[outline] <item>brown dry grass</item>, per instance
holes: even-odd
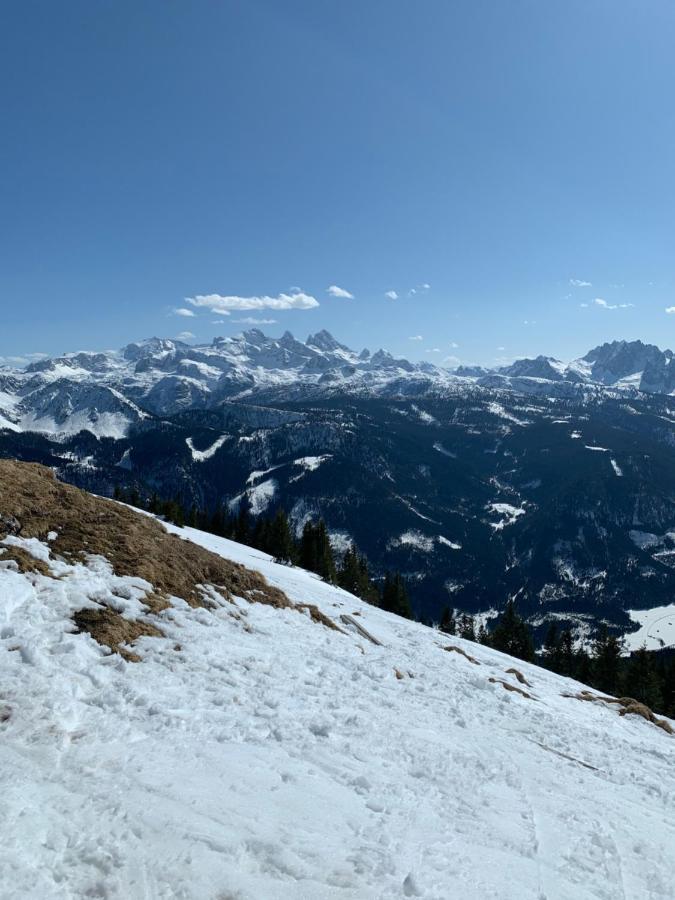
[[[623,716],[628,715],[638,715],[661,729],[671,735],[675,733],[675,731],[667,720],[658,718],[649,707],[633,698],[628,697],[618,698],[595,694],[587,690],[583,690],[576,694],[563,694],[563,696],[570,697],[584,701],[597,702],[601,702],[620,706],[619,715]]]
[[[48,565],[42,560],[36,558],[21,547],[15,546],[3,547],[4,552],[0,553],[0,562],[13,561],[16,565],[19,572],[23,574],[32,573],[36,573],[49,576],[50,572]]]
[[[92,554],[105,556],[117,575],[141,577],[154,587],[143,600],[150,612],[157,613],[168,606],[167,596],[180,597],[193,607],[212,605],[201,586],[212,585],[228,600],[238,597],[253,603],[263,603],[280,609],[291,608],[307,612],[313,621],[337,630],[337,626],[313,604],[296,605],[279,589],[270,585],[262,575],[166,531],[160,522],[118,503],[100,498],[57,480],[51,470],[39,465],[0,458],[0,539],[10,531],[16,532],[16,526],[7,524],[14,518],[18,521],[21,537],[45,540],[51,530],[58,536],[49,544],[54,554],[72,560]],[[14,559],[21,570],[49,574],[48,567],[20,548],[11,547],[0,559]],[[97,633],[108,635],[97,626]],[[111,646],[107,639],[101,642]]]
[[[519,682],[521,684],[531,687],[530,683],[529,683],[525,677],[519,670],[514,667],[512,667],[506,670],[506,674],[513,674]]]
[[[125,619],[117,612],[107,607],[102,607],[98,609],[87,608],[80,610],[73,615],[73,620],[79,631],[89,633],[98,643],[110,648],[113,652],[117,652],[129,661],[140,661],[140,656],[126,649],[123,645],[130,645],[141,636],[159,637],[164,635],[161,631],[151,623],[147,621]]]
[[[493,677],[489,677],[488,680],[490,683],[501,684],[507,691],[516,693],[527,699],[536,700],[535,697],[523,690],[505,681]]]
[[[279,590],[270,586],[262,576],[167,532],[159,522],[117,503],[102,499],[56,480],[51,470],[41,466],[0,459],[0,514],[13,516],[20,522],[20,537],[45,539],[51,530],[59,535],[51,544],[53,551],[68,557],[95,554],[107,557],[117,575],[141,577],[151,583],[158,594],[176,596],[195,606],[205,605],[199,585],[211,584],[221,590],[228,599],[234,595],[256,602],[263,602],[280,608],[291,607],[291,601]]]

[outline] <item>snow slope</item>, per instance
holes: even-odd
[[[4,835],[0,851],[0,896],[15,898],[208,898],[212,900],[367,900],[371,898],[562,900],[672,898],[675,851],[675,739],[639,717],[619,717],[614,708],[561,696],[579,688],[575,683],[519,662],[515,664],[532,686],[522,686],[508,670],[515,662],[501,654],[384,613],[298,569],[277,565],[261,552],[185,528],[179,534],[257,570],[294,600],[315,603],[345,631],[333,631],[295,610],[220,601],[213,610],[192,609],[179,600],[155,618],[167,637],[141,639],[135,646],[143,661],[133,664],[103,650],[87,634],[73,634],[69,615],[98,598],[133,616],[147,582],[116,576],[103,558],[90,557],[87,565],[50,561],[55,577],[20,573],[0,559],[0,807]],[[13,539],[34,555],[50,559],[49,544]],[[526,699],[490,677],[523,689],[537,699]],[[378,646],[358,633],[354,621],[382,642]],[[456,645],[478,661],[442,649]]]

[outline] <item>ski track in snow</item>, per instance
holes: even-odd
[[[638,717],[619,717],[614,709],[561,696],[578,684],[517,661],[537,700],[529,700],[488,681],[489,676],[518,684],[506,671],[515,661],[499,653],[384,613],[296,568],[275,565],[265,554],[197,531],[168,529],[259,571],[296,601],[316,603],[332,619],[349,614],[384,644],[377,647],[351,630],[344,635],[316,624],[302,613],[260,605],[218,603],[214,610],[193,610],[180,600],[155,618],[167,637],[141,639],[136,646],[143,660],[133,664],[103,651],[88,635],[71,633],[69,614],[97,597],[112,599],[125,616],[136,614],[146,582],[114,576],[105,560],[91,556],[87,564],[51,563],[59,579],[21,575],[0,561],[0,705],[10,716],[0,727],[0,813],[4,827],[0,858],[0,896],[13,898],[206,898],[210,900],[386,900],[413,896],[434,900],[616,900],[620,898],[672,898],[675,837],[674,739]],[[36,541],[22,546],[48,560],[51,547]],[[442,649],[448,644],[462,647],[483,665]]]

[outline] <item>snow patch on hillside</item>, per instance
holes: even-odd
[[[675,603],[667,606],[656,607],[648,610],[627,610],[632,620],[640,625],[639,630],[630,634],[626,634],[624,639],[626,650],[631,651],[636,650],[644,645],[649,650],[656,650],[675,646]]]
[[[196,462],[203,462],[213,457],[217,452],[225,443],[228,439],[230,435],[224,434],[219,437],[216,441],[207,448],[203,450],[198,450],[194,447],[193,440],[191,437],[186,438],[186,443],[191,452],[193,460]]]
[[[442,443],[438,442],[434,442],[433,449],[445,456],[454,459],[458,458],[456,454],[448,450],[444,447]]]
[[[307,456],[295,459],[292,464],[303,469],[301,473],[291,478],[289,482],[295,482],[301,479],[306,473],[316,471],[323,463],[332,458],[332,454],[323,454],[325,455],[313,456]]]
[[[133,647],[143,660],[133,664],[107,652],[86,635],[73,633],[71,612],[97,601],[114,602],[126,614],[136,614],[145,581],[115,576],[101,557],[73,564],[55,560],[47,544],[29,544],[60,578],[20,574],[11,563],[0,563],[0,681],[2,685],[0,759],[3,829],[0,893],[15,900],[98,897],[120,900],[211,898],[310,900],[379,900],[410,897],[473,900],[613,900],[617,897],[671,899],[675,779],[670,761],[674,739],[641,718],[617,715],[616,709],[568,697],[581,685],[497,652],[387,614],[297,568],[277,565],[265,554],[211,535],[168,525],[169,531],[258,571],[297,603],[311,602],[344,628],[340,634],[295,611],[223,600],[213,591],[213,609],[192,609],[176,599],[154,619],[166,636],[142,639]],[[377,646],[340,617],[348,616],[379,641]],[[456,646],[477,660],[443,649]],[[507,671],[515,665],[528,685]]]
[[[487,504],[486,508],[491,512],[502,517],[496,522],[489,522],[490,526],[496,531],[502,530],[507,527],[515,523],[519,517],[525,514],[525,510],[521,507],[517,507],[507,503],[501,502],[492,502]]]
[[[613,470],[617,477],[623,477],[623,471],[615,459],[611,458],[610,461]]]

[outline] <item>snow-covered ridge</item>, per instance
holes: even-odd
[[[190,345],[181,341],[155,338],[129,345],[118,352],[70,354],[33,363],[24,370],[4,369],[0,383],[0,428],[68,435],[85,428],[98,436],[124,437],[130,427],[149,415],[167,416],[195,409],[214,409],[226,401],[267,402],[277,399],[298,400],[344,393],[388,397],[448,396],[491,390],[570,398],[633,394],[638,390],[669,394],[675,392],[675,367],[671,365],[672,352],[638,342],[616,341],[591,350],[584,358],[567,364],[543,355],[494,370],[462,366],[452,371],[426,362],[414,363],[383,350],[354,352],[324,330],[302,342],[286,331],[281,338],[271,338],[255,328],[234,337],[216,338],[209,344]],[[491,406],[492,414],[517,426],[529,425],[528,420],[512,415],[496,399]],[[435,417],[419,406],[412,406],[414,414],[433,427]]]
[[[148,617],[164,635],[140,638],[132,648],[142,659],[135,664],[105,650],[87,635],[73,633],[71,614],[84,605],[111,604],[125,616],[136,617],[149,584],[131,576],[119,577],[101,556],[77,563],[58,560],[54,541],[7,539],[48,566],[51,574],[18,570],[16,563],[0,561],[0,761],[4,830],[0,894],[17,898],[215,898],[313,900],[386,898],[580,900],[672,896],[672,849],[675,844],[673,737],[638,716],[619,716],[615,707],[575,699],[581,685],[485,648],[387,614],[297,568],[282,567],[258,551],[198,531],[165,526],[180,536],[259,573],[297,604],[311,602],[341,630],[330,629],[295,611],[221,597],[212,589],[210,609],[193,608],[173,597],[165,610]]]

